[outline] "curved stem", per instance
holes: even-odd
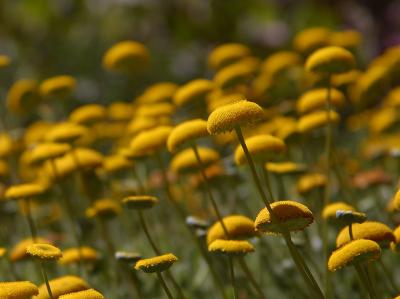
[[[51,298],[49,299],[54,299],[49,282],[48,278],[44,265],[42,261],[39,261],[40,266],[42,274],[44,281],[45,282],[49,297]]]
[[[158,278],[163,288],[169,299],[173,299],[173,297],[171,293],[162,276],[160,272],[156,272]]]
[[[393,294],[392,294],[393,296],[398,294],[399,292],[396,284],[389,270],[384,263],[381,256],[381,258],[377,261],[379,261],[381,267],[384,273],[384,274],[389,282],[390,285],[392,289]]]
[[[244,272],[257,293],[260,298],[264,299],[266,298],[260,286],[254,277],[251,271],[245,262],[243,257],[239,257],[238,259],[241,267]]]
[[[377,299],[376,295],[374,292],[374,291],[368,281],[368,279],[364,271],[364,270],[360,264],[355,264],[354,266],[356,270],[361,282],[363,286],[368,292],[369,295],[371,299]]]
[[[28,198],[25,200],[26,206],[26,217],[31,235],[33,242],[36,242],[37,238],[37,229],[32,216],[31,207],[31,200],[32,199]]]
[[[230,275],[233,291],[233,299],[238,299],[238,291],[237,286],[235,280],[234,267],[233,262],[233,258],[230,256],[228,256],[229,267]]]
[[[159,249],[157,247],[154,241],[151,236],[144,218],[143,212],[141,210],[137,210],[137,214],[138,213],[141,225],[150,244],[152,248],[156,255],[161,255],[161,253]]]

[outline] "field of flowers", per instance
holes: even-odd
[[[194,3],[197,12],[209,13],[211,19],[221,17],[219,33],[210,34],[206,49],[196,46],[179,54],[166,47],[174,36],[160,30],[156,44],[154,34],[146,38],[146,24],[152,23],[151,6],[158,4],[157,8],[181,38],[191,31],[190,39],[196,41],[196,29],[203,43],[209,27],[195,27],[195,13],[188,8],[187,19],[182,19],[182,7],[174,1],[125,4],[112,1],[60,2],[30,1],[20,4],[0,4],[0,18],[6,26],[0,32],[5,47],[0,46],[0,145],[0,299],[114,299],[139,298],[198,299],[369,298],[373,299],[400,298],[400,134],[400,47],[393,43],[388,46],[352,26],[340,26],[340,18],[327,19],[327,24],[305,25],[289,34],[290,22],[278,25],[266,45],[239,37],[247,31],[236,29],[230,34],[227,25],[235,23],[238,10],[251,8],[264,13],[277,10],[278,4],[262,5],[262,1],[251,1],[246,5],[234,0],[231,6],[214,2],[210,7]],[[65,34],[67,41],[83,41],[76,49],[58,45],[56,36]],[[131,13],[140,35],[126,25]],[[16,16],[27,17],[19,31],[14,23]],[[30,38],[25,23],[34,26]],[[102,33],[107,43],[95,42]],[[139,22],[141,13],[146,15],[146,23]],[[253,17],[246,26],[257,26]],[[312,10],[311,5],[295,11]],[[98,25],[98,32],[92,28],[87,24]],[[281,33],[288,38],[279,42]]]

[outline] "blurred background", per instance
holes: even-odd
[[[8,86],[17,79],[30,78],[41,80],[53,75],[66,74],[75,76],[79,82],[76,96],[79,102],[98,102],[107,103],[117,100],[130,100],[148,84],[162,80],[172,80],[180,84],[198,76],[207,76],[206,60],[208,52],[215,46],[224,42],[242,42],[251,46],[256,54],[263,58],[271,51],[287,48],[296,32],[310,26],[322,25],[335,29],[357,29],[365,36],[364,45],[367,59],[380,53],[382,49],[400,42],[400,1],[354,1],[350,0],[334,1],[261,0],[68,0],[2,0],[0,4],[0,53],[8,55],[13,59],[13,68],[2,77],[2,84]],[[151,66],[145,73],[129,78],[105,72],[101,66],[101,56],[113,43],[127,39],[142,41],[151,51]]]

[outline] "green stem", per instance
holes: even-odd
[[[291,240],[290,234],[284,226],[280,222],[271,208],[270,203],[273,199],[268,199],[264,192],[259,178],[252,158],[249,152],[242,133],[241,129],[238,125],[235,129],[237,136],[245,154],[248,163],[250,167],[254,182],[260,195],[262,200],[270,214],[272,219],[280,228],[295,264],[297,267],[305,282],[310,289],[311,292],[314,293],[317,298],[324,298],[323,294],[310,271],[301,256],[297,251]],[[267,191],[272,195],[272,190]]]
[[[230,275],[233,291],[233,299],[238,299],[238,291],[235,279],[234,268],[233,262],[233,258],[230,256],[228,256],[229,268]]]
[[[381,267],[384,273],[384,274],[389,282],[390,285],[392,289],[393,294],[391,295],[397,295],[399,292],[395,282],[389,270],[386,266],[381,257],[379,260],[379,262]]]
[[[376,295],[375,295],[374,291],[371,286],[365,273],[364,270],[360,264],[354,264],[354,266],[357,272],[361,282],[363,286],[367,291],[371,299],[377,299]]]
[[[156,272],[158,278],[164,290],[167,295],[167,296],[169,299],[173,299],[173,297],[171,293],[162,276],[160,272]]]
[[[135,164],[134,166],[133,164],[132,169],[133,176],[137,183],[139,192],[142,194],[145,194],[145,188],[144,184],[141,179],[138,173]]]
[[[251,271],[248,267],[243,257],[238,257],[239,263],[246,276],[250,281],[252,285],[256,291],[258,295],[261,299],[265,299],[266,298],[259,284],[258,284]]]
[[[138,213],[141,225],[150,244],[152,248],[156,255],[161,255],[161,253],[157,246],[152,238],[147,226],[143,213],[141,210],[137,210],[137,214]]]
[[[54,299],[49,282],[48,277],[46,272],[45,267],[42,261],[39,261],[40,266],[42,274],[44,281],[45,282],[49,297],[51,298],[49,299]]]
[[[28,198],[24,201],[26,201],[26,216],[29,228],[33,242],[36,242],[37,238],[37,231],[36,226],[33,219],[31,209],[31,199]]]

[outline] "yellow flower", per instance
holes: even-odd
[[[57,76],[49,78],[43,81],[40,85],[39,89],[42,96],[47,97],[65,97],[70,95],[75,88],[76,86],[76,80],[72,76],[66,75],[59,75],[61,76]]]
[[[173,97],[174,104],[178,106],[182,106],[191,102],[195,102],[204,101],[207,94],[211,92],[214,88],[214,83],[206,79],[197,79],[193,80],[178,88]]]
[[[30,162],[33,165],[39,165],[46,161],[46,160],[59,158],[65,155],[71,149],[70,145],[69,145],[65,143],[56,143],[46,142],[37,145],[33,148],[31,153]]]
[[[178,87],[179,86],[174,83],[168,82],[160,82],[154,84],[150,86],[145,90],[143,92],[137,99],[138,104],[139,103],[152,103],[167,102],[171,101],[173,96],[178,88]]]
[[[227,66],[219,70],[214,76],[213,80],[218,87],[222,89],[228,89],[243,83],[247,83],[256,72],[258,69],[259,64],[259,60],[253,57],[247,57],[233,64]]]
[[[399,249],[400,239],[400,226],[397,226],[395,230],[393,232],[395,239],[396,240],[390,243],[390,247],[393,252],[400,253],[400,247]]]
[[[296,34],[293,41],[293,46],[295,50],[301,53],[307,54],[313,51],[318,48],[328,45],[330,36],[331,33],[329,29],[322,27],[311,27],[313,28],[308,28]]]
[[[3,68],[4,68],[10,65],[11,61],[11,59],[6,55],[0,55],[0,69]]]
[[[245,240],[230,240],[218,239],[214,241],[208,246],[208,251],[212,252],[216,252],[237,256],[242,256],[246,254],[254,251],[254,248],[252,244]]]
[[[59,263],[63,265],[67,265],[71,264],[78,263],[81,261],[86,262],[92,262],[97,261],[99,257],[97,251],[91,247],[83,246],[84,247],[76,248],[71,248],[63,251],[63,256],[59,259]]]
[[[253,123],[259,120],[264,116],[264,112],[262,108],[256,103],[245,100],[246,101],[240,101],[227,105],[221,107],[215,110],[209,115],[207,123],[207,129],[210,134],[214,135],[222,133],[229,131],[232,131],[235,127]]]
[[[102,294],[97,291],[93,289],[88,289],[82,291],[74,292],[60,296],[59,299],[103,299],[105,298]]]
[[[124,102],[117,101],[112,103],[106,108],[107,112],[107,117],[111,120],[117,122],[127,122],[131,119],[134,114],[134,110],[132,104]]]
[[[188,145],[195,140],[199,138],[204,137],[208,135],[207,126],[207,121],[200,119],[194,119],[192,120],[183,122],[178,125],[174,127],[169,136],[167,142],[167,147],[170,152],[176,151],[179,147],[183,146]]]
[[[43,185],[39,184],[35,184],[34,183],[30,184],[24,184],[14,185],[8,188],[5,193],[5,198],[9,200],[11,200],[33,198],[37,197],[43,194],[46,190]]]
[[[385,247],[389,245],[389,243],[395,241],[395,237],[392,230],[385,224],[380,222],[372,221],[367,221],[361,224],[357,223],[352,225],[354,239],[366,239],[374,241]],[[336,246],[340,247],[349,242],[350,242],[350,238],[349,234],[348,227],[344,227],[339,233],[336,239]]]
[[[391,89],[385,97],[383,101],[383,106],[388,107],[399,107],[400,105],[400,87],[396,87],[392,89]]]
[[[21,241],[14,246],[10,253],[10,259],[13,263],[14,262],[20,261],[28,257],[27,251],[27,247],[35,243],[31,238],[29,238]],[[49,244],[50,243],[47,239],[40,237],[38,237],[34,240],[39,243],[45,243]]]
[[[355,211],[355,208],[352,206],[344,202],[339,202],[341,201],[337,202],[331,203],[330,204],[324,207],[322,213],[322,217],[327,220],[330,219],[336,219],[336,213],[338,210],[351,211]]]
[[[135,269],[137,270],[141,270],[147,273],[162,272],[170,268],[178,259],[176,256],[171,253],[170,253],[158,256],[152,258],[142,259],[138,261],[135,265]]]
[[[0,247],[0,258],[4,256],[6,254],[7,250],[6,248],[2,247]]]
[[[5,299],[27,299],[31,298],[31,296],[37,295],[39,291],[38,290],[37,286],[32,283],[29,281],[16,281],[14,282],[0,282],[0,298]]]
[[[44,141],[47,133],[53,126],[53,124],[48,122],[42,121],[36,121],[27,127],[25,130],[23,138],[25,146],[28,148],[37,143],[40,143]]]
[[[342,73],[334,74],[331,77],[331,82],[332,86],[339,87],[350,85],[355,83],[358,79],[361,76],[362,72],[358,70],[350,70],[350,71]]]
[[[84,127],[80,125],[74,123],[68,122],[63,122],[53,126],[45,135],[45,139],[50,142],[67,143],[72,143],[88,133],[88,130]]]
[[[102,120],[105,119],[107,112],[105,107],[99,104],[89,104],[78,107],[73,111],[72,111],[69,117],[69,120],[74,123],[85,125],[89,125]]]
[[[134,136],[143,131],[149,130],[159,126],[170,126],[172,123],[171,119],[169,116],[159,117],[158,118],[152,117],[146,117],[140,116],[132,119],[128,124],[126,128],[126,131],[129,135]]]
[[[300,118],[298,122],[298,130],[302,133],[307,133],[313,130],[321,127],[329,123],[329,121],[333,123],[337,123],[340,121],[340,117],[338,113],[332,110],[329,111],[329,119],[327,113],[325,110],[320,110],[305,115],[301,117]]]
[[[306,92],[299,98],[296,104],[297,108],[297,112],[300,114],[305,114],[318,109],[324,109],[327,103],[327,99],[328,91],[326,88],[316,88],[318,89],[313,89]],[[335,88],[330,88],[330,101],[332,106],[339,107],[343,106],[345,102],[345,98],[343,93]]]
[[[309,56],[305,64],[305,68],[307,71],[319,73],[327,73],[331,74],[336,73],[341,73],[349,71],[354,68],[355,64],[355,60],[353,54],[349,51],[343,48],[334,46],[326,47],[317,50]]]
[[[261,71],[266,74],[268,74],[272,78],[279,75],[286,70],[301,64],[301,57],[297,53],[290,51],[280,51],[275,53],[274,53],[267,57],[263,62],[261,66]]]
[[[245,97],[243,93],[234,93],[220,94],[218,97],[210,99],[209,97],[208,102],[208,112],[210,113],[217,109],[218,108],[238,101],[245,100]]]
[[[136,196],[129,196],[123,199],[122,201],[128,208],[135,209],[147,209],[152,208],[155,204],[159,203],[157,198],[153,196],[143,195],[138,195]]]
[[[300,203],[293,201],[279,201],[271,203],[271,207],[275,215],[278,219],[281,225],[283,225],[290,231],[299,231],[303,230],[314,221],[313,213],[304,205]],[[265,207],[259,213],[256,218],[254,224],[256,230],[261,231],[266,233],[279,234],[281,233],[280,225],[274,223],[269,212]]]
[[[8,91],[6,98],[6,103],[8,110],[14,113],[30,113],[34,107],[39,101],[39,94],[38,85],[37,81],[28,79],[22,79],[17,81],[12,85]]]
[[[400,188],[395,194],[395,195],[392,200],[393,204],[393,209],[397,211],[399,211],[400,209]]]
[[[272,157],[282,152],[286,149],[285,143],[280,139],[271,135],[258,135],[246,139],[245,142],[252,157],[257,160],[264,161],[271,157]],[[247,162],[243,148],[239,145],[236,149],[234,155],[236,165],[241,165]]]
[[[360,45],[362,41],[362,37],[361,33],[355,30],[346,30],[342,31],[332,32],[329,39],[329,44],[333,46],[336,46],[351,49],[355,48]]]
[[[194,172],[198,171],[200,166],[195,155],[194,151],[190,148],[188,148],[176,154],[173,158],[170,163],[170,168],[173,172],[178,173],[185,173]],[[198,152],[203,165],[208,166],[219,161],[220,157],[217,151],[210,148],[202,147],[198,147]]]
[[[113,173],[132,168],[133,164],[132,162],[125,157],[117,154],[118,155],[114,155],[110,156],[104,158],[103,165],[103,169],[108,173]]]
[[[160,103],[148,104],[142,105],[136,109],[136,117],[140,118],[151,117],[149,118],[169,117],[173,114],[175,110],[175,106],[173,104],[166,102],[162,102]]]
[[[297,191],[301,194],[306,194],[315,189],[323,187],[326,184],[327,180],[325,175],[317,173],[310,173],[312,174],[307,174],[300,177],[297,183]]]
[[[223,218],[222,220],[227,230],[229,236],[226,235],[222,226],[219,221],[215,222],[209,229],[207,233],[207,244],[210,245],[214,241],[218,239],[245,239],[256,235],[256,232],[254,228],[254,222],[249,218],[245,216],[239,215],[231,215]]]
[[[52,245],[44,243],[36,243],[29,245],[26,250],[27,254],[33,257],[38,258],[44,260],[57,260],[61,258],[62,257],[62,253],[60,249]]]
[[[163,149],[166,145],[168,137],[171,132],[173,128],[170,126],[159,126],[153,129],[143,131],[133,138],[130,143],[130,148],[133,156],[139,157],[143,157],[148,156],[159,150]]]
[[[88,284],[82,279],[80,277],[69,275],[63,276],[49,281],[50,286],[54,298],[58,298],[62,295],[80,291],[85,290],[89,288]],[[34,299],[50,299],[47,289],[45,284],[42,284],[39,288],[39,295]]]
[[[104,55],[103,58],[103,67],[108,70],[121,73],[130,73],[130,72],[143,69],[144,67],[148,65],[150,56],[148,51],[146,47],[142,44],[138,42],[134,41],[122,41],[112,46]]]
[[[269,162],[265,164],[265,166],[266,170],[272,173],[281,174],[295,174],[303,172],[306,170],[306,165],[292,162],[279,162],[275,163],[271,162]]]
[[[352,241],[341,247],[333,252],[329,258],[328,263],[328,267],[329,271],[333,272],[339,269],[348,265],[355,264],[363,262],[368,262],[373,261],[379,259],[381,253],[381,249],[377,243],[373,241],[369,240],[360,239]]]
[[[229,43],[227,44],[223,44],[217,47],[210,53],[208,58],[208,62],[211,67],[216,70],[235,62],[245,57],[250,55],[251,53],[249,48],[242,44],[234,43]]]
[[[118,215],[121,211],[121,207],[117,201],[110,199],[99,199],[94,202],[91,207],[88,208],[85,213],[88,218],[100,217],[108,219],[108,218],[112,218]]]

